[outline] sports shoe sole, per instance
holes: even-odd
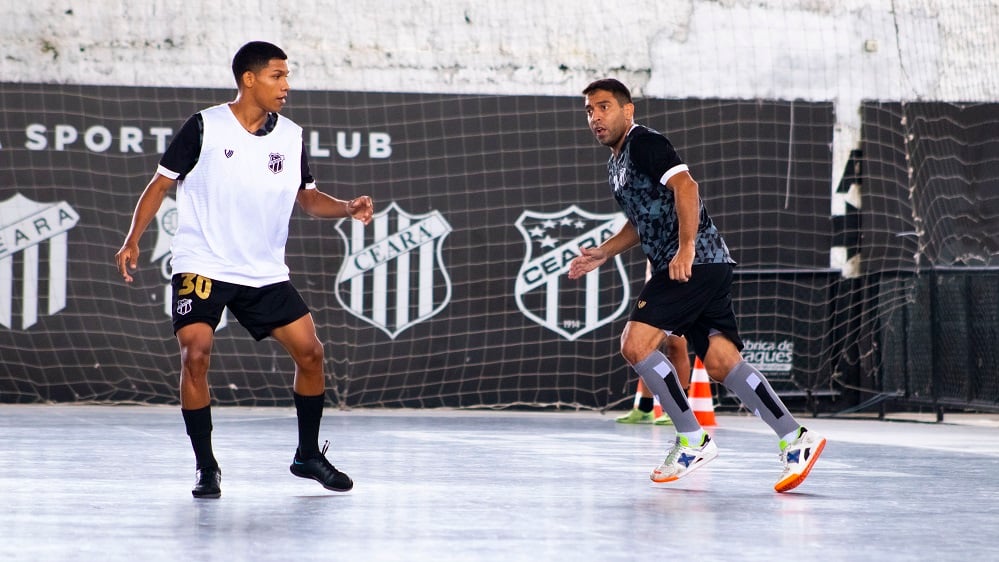
[[[823,451],[827,440],[823,438],[816,447],[804,470],[798,475],[789,477],[777,483],[774,487],[775,491],[782,493],[792,490],[804,482],[813,466]]]
[[[313,480],[319,483],[324,488],[330,491],[339,492],[346,492],[350,491],[353,487],[353,483],[351,479],[351,481],[349,486],[345,488],[340,488],[336,487],[328,486],[321,480],[313,475],[307,474],[303,474],[296,472],[292,467],[291,473],[295,476],[300,478]]]

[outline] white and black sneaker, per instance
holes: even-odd
[[[717,457],[718,449],[708,434],[704,433],[699,444],[695,446],[684,436],[678,435],[674,445],[669,451],[665,460],[649,475],[652,481],[658,483],[665,483],[674,481],[684,477]]]
[[[822,452],[827,440],[816,433],[808,431],[805,427],[800,427],[796,438],[790,442],[781,441],[780,445],[781,449],[780,458],[784,467],[783,471],[774,487],[777,492],[785,492],[793,489],[799,485],[805,480],[816,461]]]

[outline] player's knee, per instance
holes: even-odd
[[[720,373],[720,363],[709,359],[704,359],[703,364],[705,371],[711,379],[721,382],[723,380],[726,373]]]
[[[298,352],[294,358],[300,369],[307,371],[321,371],[324,360],[324,351],[321,343],[317,340],[310,346],[308,346]]]
[[[634,365],[642,361],[650,354],[652,350],[648,349],[648,346],[626,339],[622,341],[621,349],[621,353],[624,358],[630,365]]]
[[[197,346],[186,346],[181,349],[182,368],[190,376],[204,376],[207,372],[210,360],[210,349]]]
[[[708,354],[703,363],[705,370],[711,379],[719,382],[723,382],[728,374],[738,362],[738,358],[718,356]]]

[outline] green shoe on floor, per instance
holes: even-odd
[[[619,423],[632,424],[648,424],[653,423],[654,418],[652,412],[644,412],[636,408],[634,408],[626,414],[616,418],[615,421]]]
[[[673,422],[667,414],[664,413],[658,417],[653,421],[654,425],[665,426],[672,426]]]

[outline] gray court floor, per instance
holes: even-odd
[[[219,500],[192,499],[193,456],[176,406],[0,405],[0,560],[409,560],[999,560],[999,423],[936,424],[855,419],[803,418],[807,426],[826,435],[830,442],[807,482],[790,494],[776,494],[771,488],[780,470],[775,439],[759,419],[719,413],[713,433],[722,453],[716,461],[674,486],[653,486],[647,473],[660,462],[674,434],[670,427],[616,425],[611,414],[546,412],[327,410],[322,438],[332,440],[333,462],[352,476],[357,484],[350,494],[334,494],[288,473],[297,427],[292,409],[215,408],[215,446],[223,472],[223,494]]]

